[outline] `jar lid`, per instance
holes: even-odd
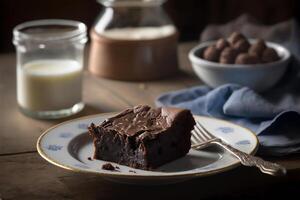
[[[157,6],[162,4],[168,0],[98,0],[98,2],[105,6]]]
[[[13,33],[14,38],[12,43],[17,44],[22,41],[28,40],[34,42],[39,42],[43,41],[52,42],[64,40],[77,41],[86,42],[87,39],[86,32],[87,29],[85,24],[81,22],[71,20],[53,19],[44,19],[46,20],[41,20],[29,21],[18,25],[14,28]]]

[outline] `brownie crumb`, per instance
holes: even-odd
[[[135,173],[137,172],[133,170],[129,170],[129,172]]]
[[[116,169],[121,169],[117,166],[115,166]]]
[[[107,170],[114,171],[115,169],[115,167],[110,163],[106,163],[102,165],[102,169]]]
[[[88,157],[88,160],[92,161],[93,159],[90,157]]]

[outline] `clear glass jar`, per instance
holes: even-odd
[[[27,115],[37,118],[59,118],[68,116],[76,113],[83,109],[84,105],[82,98],[82,80],[84,47],[87,41],[86,32],[86,26],[80,22],[68,20],[38,20],[23,23],[15,27],[13,31],[13,42],[16,47],[17,59],[17,100],[20,110]]]
[[[90,35],[92,40],[91,45],[89,63],[89,70],[94,74],[103,77],[122,80],[139,81],[157,79],[172,75],[177,71],[177,45],[178,33],[172,22],[167,15],[162,7],[165,0],[98,0],[104,7],[104,8],[91,30]]]

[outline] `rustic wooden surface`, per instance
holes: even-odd
[[[277,197],[288,193],[297,191],[300,185],[300,156],[296,155],[282,158],[265,158],[285,165],[290,173],[285,177],[272,177],[259,173],[256,169],[241,167],[222,174],[197,179],[177,184],[162,186],[133,186],[114,183],[103,180],[100,176],[80,174],[61,169],[48,163],[39,156],[35,147],[37,138],[45,129],[67,119],[57,120],[38,120],[29,118],[21,114],[18,110],[16,102],[15,58],[15,54],[1,54],[0,59],[0,174],[0,199],[99,199],[113,199],[124,198],[137,199],[178,198],[219,199],[224,197],[249,199],[253,198],[257,199],[272,196]],[[200,80],[192,73],[187,57],[187,52],[195,43],[186,43],[179,46],[180,65],[184,71],[176,76],[165,80],[141,83],[131,82],[124,82],[102,79],[92,76],[86,72],[84,79],[84,100],[87,105],[84,111],[70,119],[86,115],[120,110],[138,104],[147,104],[154,105],[154,99],[163,92],[180,89],[201,84]]]

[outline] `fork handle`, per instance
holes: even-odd
[[[261,172],[275,176],[281,176],[286,174],[286,169],[282,166],[276,163],[271,163],[273,162],[266,161],[260,158],[243,152],[227,144],[221,140],[217,140],[212,142],[215,143],[221,146],[230,152],[240,160],[241,164],[242,164],[245,166],[255,166],[259,168]]]

